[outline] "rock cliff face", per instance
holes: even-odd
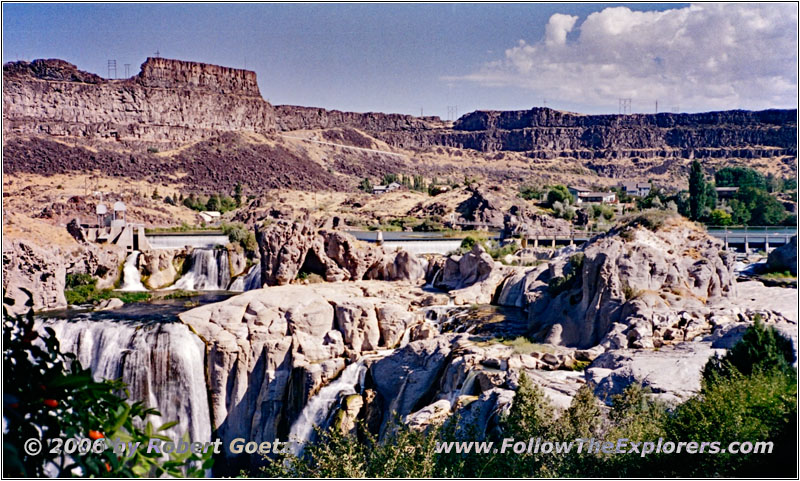
[[[83,141],[112,140],[131,146],[147,145],[165,149],[208,138],[226,131],[268,132],[274,129],[274,116],[272,106],[260,97],[254,72],[197,63],[150,57],[143,65],[140,75],[124,80],[109,80],[78,70],[75,66],[60,60],[36,60],[31,63],[17,62],[4,65],[3,101],[4,134],[42,135],[79,138]]]
[[[770,110],[755,112],[738,110],[695,114],[582,115],[545,108],[536,108],[525,111],[476,111],[463,116],[451,125],[436,118],[421,118],[392,114],[342,112],[291,106],[277,106],[279,129],[296,130],[347,127],[360,129],[397,147],[416,148],[442,146],[472,149],[485,152],[506,151],[526,152],[532,158],[569,157],[584,160],[629,158],[633,157],[646,158],[707,158],[797,156],[796,110]]]
[[[708,333],[714,325],[737,320],[737,312],[729,301],[734,298],[736,291],[732,256],[723,250],[721,242],[712,238],[699,228],[677,216],[660,219],[645,217],[652,213],[590,241],[581,251],[516,274],[507,280],[499,297],[500,303],[528,309],[531,332],[549,343],[584,348],[589,348],[599,344],[608,349],[657,347],[666,342],[690,340],[699,335]]]
[[[328,282],[369,279],[418,283],[424,279],[427,265],[425,261],[403,251],[393,252],[355,239],[352,235],[336,230],[320,229],[307,219],[293,220],[277,219],[264,226],[256,226],[256,234],[261,262],[261,280],[268,286],[289,284],[301,272],[318,274]]]
[[[97,287],[102,288],[112,287],[119,276],[119,267],[125,259],[125,250],[115,246],[100,246],[92,244],[75,245],[72,249],[44,247],[25,241],[16,241],[3,244],[3,286],[4,296],[15,299],[15,305],[8,310],[12,313],[21,313],[27,310],[24,304],[28,298],[20,288],[27,289],[32,295],[33,307],[35,311],[63,308],[68,306],[64,295],[67,274],[78,273],[88,273],[98,278]]]

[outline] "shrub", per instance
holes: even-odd
[[[566,203],[564,202],[572,203],[574,200],[572,195],[569,191],[566,186],[562,185],[558,185],[551,187],[547,194],[547,204],[551,207],[555,202]]]
[[[256,238],[254,233],[241,223],[223,223],[222,226],[223,233],[228,236],[229,242],[240,245],[246,252],[253,253],[257,251],[258,247]]]
[[[704,368],[703,375],[705,382],[712,383],[724,378],[730,378],[736,372],[746,375],[750,375],[755,372],[776,370],[786,373],[790,373],[794,371],[793,365],[795,357],[792,341],[779,333],[772,327],[766,327],[757,317],[754,323],[746,330],[741,340],[734,345],[723,357],[715,356],[710,359]]]

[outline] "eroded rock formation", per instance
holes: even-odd
[[[294,280],[300,272],[318,274],[328,282],[369,279],[418,283],[425,278],[426,261],[404,251],[392,251],[357,240],[351,235],[338,230],[320,229],[307,218],[297,220],[277,219],[268,221],[266,225],[255,227],[261,260],[262,282],[266,285],[284,285]]]

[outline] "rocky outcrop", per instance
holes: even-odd
[[[27,310],[26,304],[28,297],[21,289],[27,289],[32,295],[33,309],[37,311],[64,308],[67,304],[64,293],[67,273],[86,273],[98,278],[97,288],[111,288],[119,278],[119,268],[125,257],[124,250],[111,246],[98,246],[94,244],[85,244],[59,248],[43,247],[27,241],[14,241],[3,244],[3,284],[4,296],[15,300],[15,304],[8,309],[13,313],[21,313]]]
[[[157,250],[147,250],[141,253],[140,261],[144,284],[151,289],[160,289],[172,285],[181,276],[185,261],[189,258],[191,249],[161,249]]]
[[[292,282],[300,272],[317,274],[329,282],[369,279],[419,283],[425,278],[426,261],[404,251],[392,251],[357,240],[352,235],[336,230],[318,230],[315,224],[305,218],[296,221],[284,219],[269,220],[266,225],[256,227],[256,234],[261,260],[262,280],[265,285],[283,285]]]
[[[492,258],[480,244],[476,243],[470,252],[463,255],[452,255],[440,261],[436,264],[431,264],[426,277],[434,287],[447,291],[450,298],[456,305],[473,304],[489,304],[495,299],[498,287],[502,284],[505,278],[512,273],[514,269],[503,265]]]
[[[793,236],[790,242],[773,250],[768,256],[768,265],[771,270],[785,272],[783,271],[788,271],[797,276],[797,236]]]
[[[528,239],[546,235],[549,236],[557,235],[568,236],[572,231],[572,227],[571,223],[563,219],[559,219],[552,216],[534,212],[531,209],[524,206],[514,205],[504,216],[503,225],[503,229],[501,234],[503,238],[521,237]]]
[[[690,114],[580,115],[543,108],[535,108],[527,111],[476,111],[461,117],[452,127],[455,132],[463,132],[455,141],[463,147],[484,151],[505,150],[528,151],[588,151],[590,155],[641,149],[704,149],[767,146],[774,147],[779,155],[796,155],[796,137],[794,133],[797,115],[795,110],[731,111]]]
[[[687,340],[708,332],[712,325],[735,319],[735,310],[727,300],[736,295],[732,256],[724,251],[721,242],[707,235],[701,228],[680,218],[663,213],[650,212],[586,244],[580,252],[554,259],[548,264],[535,267],[522,274],[518,273],[506,282],[499,297],[502,304],[522,307],[528,309],[531,332],[550,343],[585,348],[601,344],[608,348],[633,347],[640,348],[653,347],[667,341]]]
[[[78,70],[75,66],[60,60],[36,60],[32,62],[15,62],[4,65],[3,100],[4,134],[43,135],[61,137],[80,138],[82,142],[109,140],[132,146],[168,149],[194,141],[210,138],[224,131],[268,132],[274,130],[274,116],[272,106],[260,97],[254,72],[197,63],[149,57],[143,65],[140,75],[127,80],[108,80]]]
[[[14,305],[9,307],[9,312],[21,314],[28,309],[25,305],[29,297],[20,289],[25,289],[31,293],[34,310],[54,309],[66,307],[67,303],[64,296],[66,269],[56,249],[45,249],[28,242],[16,242],[3,245],[3,286],[4,296],[15,300]]]
[[[504,215],[504,203],[497,193],[488,188],[470,184],[469,189],[471,196],[457,206],[456,211],[461,217],[463,221],[475,224],[475,228],[496,228],[503,225]]]
[[[364,351],[393,346],[407,326],[416,320],[409,303],[396,296],[392,301],[383,298],[367,297],[359,284],[319,284],[308,286],[282,286],[250,291],[219,303],[202,306],[180,314],[180,319],[206,341],[207,359],[212,416],[219,436],[226,442],[237,437],[259,441],[285,439],[289,428],[310,396],[338,375],[345,363],[341,356],[347,351],[358,357]]]

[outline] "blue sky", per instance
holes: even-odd
[[[106,77],[108,59],[116,59],[120,78],[127,62],[134,76],[145,58],[159,51],[161,56],[256,70],[262,95],[274,104],[295,104],[344,110],[394,112],[448,116],[448,106],[458,106],[459,115],[477,109],[524,109],[544,104],[554,108],[589,113],[615,113],[621,97],[632,98],[632,111],[653,112],[657,100],[661,110],[697,111],[736,108],[794,108],[797,103],[797,4],[691,5],[687,4],[548,4],[3,4],[3,61],[61,58]]]

